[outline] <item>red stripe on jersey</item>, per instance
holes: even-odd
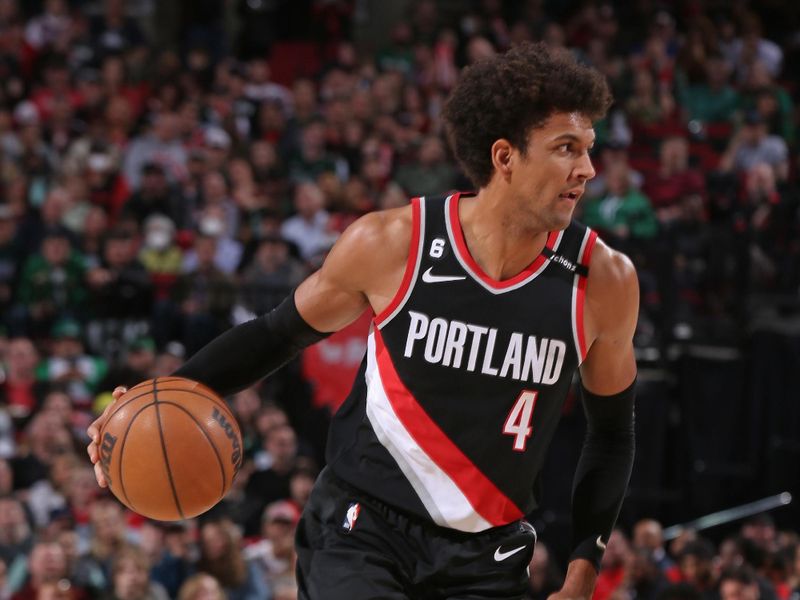
[[[494,526],[503,525],[522,518],[525,514],[489,480],[438,426],[424,410],[399,378],[379,330],[374,328],[376,360],[386,395],[401,424],[419,446],[436,465],[450,477],[479,515]],[[481,423],[476,423],[475,427],[480,427]]]
[[[579,276],[576,307],[576,326],[578,337],[580,356],[580,363],[586,358],[587,350],[584,329],[584,311],[585,291],[588,279],[588,276]],[[582,254],[578,257],[578,262],[588,268],[591,258],[593,247],[597,239],[597,233],[591,230]]]
[[[474,259],[471,254],[466,243],[459,219],[458,212],[458,205],[461,193],[455,193],[450,201],[449,212],[448,216],[458,252],[475,276],[494,289],[504,289],[516,285],[532,275],[541,268],[547,259],[543,254],[538,255],[531,264],[512,278],[504,280],[497,280],[487,275]],[[552,250],[558,238],[559,231],[549,232],[545,245]]]
[[[405,272],[400,286],[395,295],[387,307],[379,314],[375,316],[375,323],[379,328],[383,321],[391,315],[403,300],[412,282],[414,272],[419,256],[419,247],[421,227],[421,219],[420,198],[414,198],[411,200],[412,212],[412,233],[408,257]]]

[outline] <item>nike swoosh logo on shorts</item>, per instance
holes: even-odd
[[[527,545],[524,545],[506,552],[501,552],[501,545],[497,548],[494,554],[494,559],[497,563],[505,560],[515,554],[525,549]]]
[[[466,279],[466,276],[433,275],[431,272],[433,267],[430,267],[423,273],[422,278],[423,282],[428,283],[433,283],[453,281]]]
[[[601,536],[598,536],[596,540],[596,544],[599,549],[603,551],[607,550],[606,549],[606,543],[603,542]]]

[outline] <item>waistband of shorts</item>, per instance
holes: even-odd
[[[455,540],[473,540],[484,537],[490,539],[496,536],[503,537],[520,527],[532,530],[536,537],[536,532],[530,523],[523,519],[494,527],[478,532],[467,532],[441,526],[430,520],[413,513],[400,509],[377,498],[338,476],[330,466],[326,466],[320,474],[320,478],[324,477],[326,485],[333,485],[343,491],[352,495],[359,501],[376,510],[405,519],[435,534]]]

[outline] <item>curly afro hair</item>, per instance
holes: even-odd
[[[525,154],[530,130],[542,125],[555,112],[578,112],[594,121],[604,116],[612,101],[611,93],[604,77],[597,71],[577,63],[569,53],[562,51],[552,51],[542,43],[525,43],[513,48],[505,54],[480,61],[464,69],[443,110],[443,117],[449,141],[455,155],[464,172],[477,187],[485,187],[491,179],[494,171],[489,149],[496,140],[504,138]]]

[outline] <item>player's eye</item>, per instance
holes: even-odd
[[[570,152],[571,148],[571,144],[565,143],[557,147],[557,151],[562,154],[565,154]]]

